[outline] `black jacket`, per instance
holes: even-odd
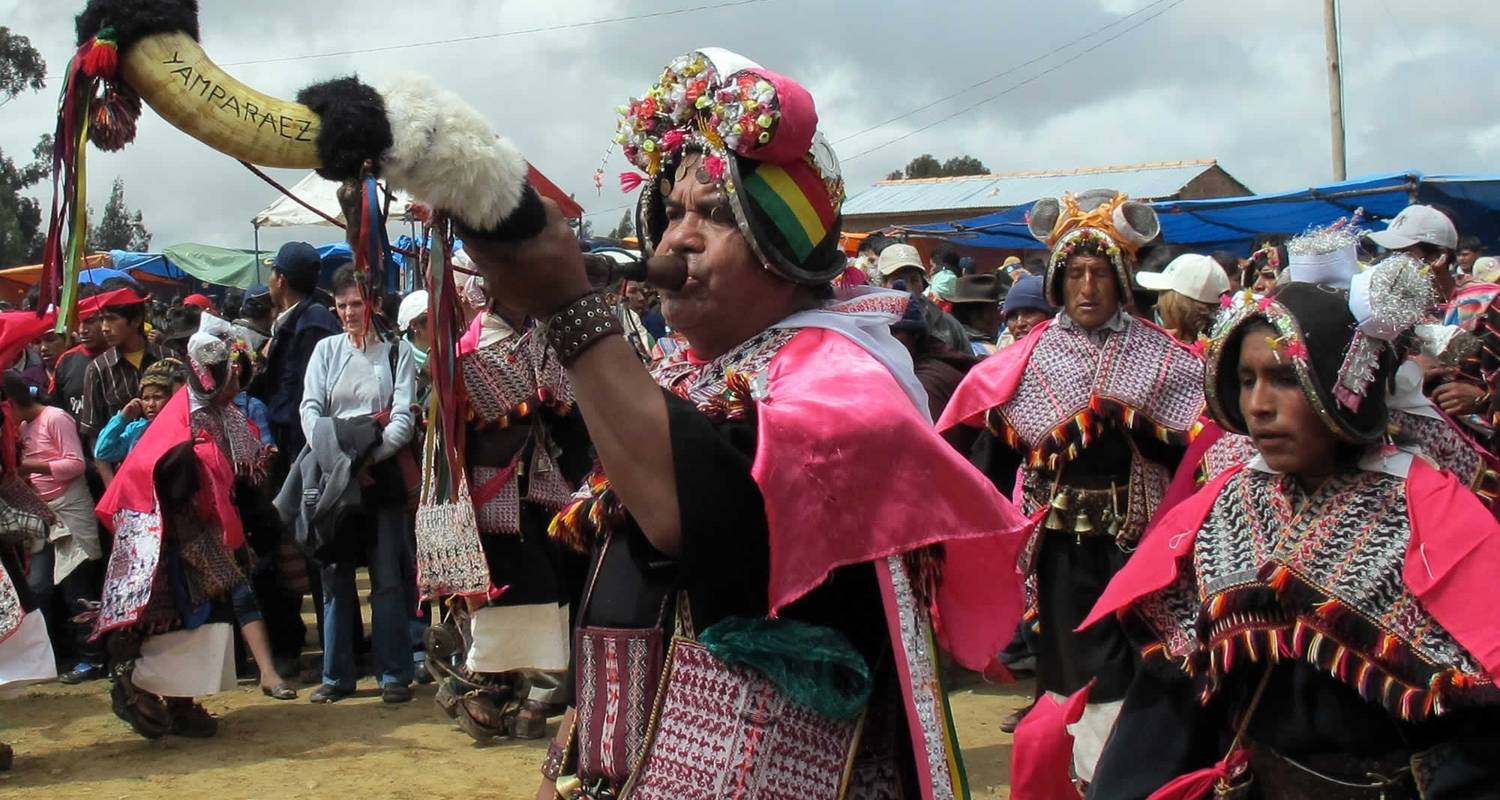
[[[312,352],[318,341],[343,330],[339,320],[328,308],[309,298],[300,302],[277,330],[272,340],[258,394],[267,405],[268,417],[275,428],[300,430],[299,406],[303,396],[303,377]],[[277,441],[279,446],[288,450],[288,444]]]

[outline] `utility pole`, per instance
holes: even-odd
[[[1333,176],[1336,181],[1346,180],[1345,129],[1343,117],[1342,85],[1337,6],[1337,0],[1324,0],[1325,31],[1328,73]]]

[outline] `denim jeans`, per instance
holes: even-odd
[[[409,515],[402,507],[372,509],[376,531],[365,536],[364,546],[370,574],[373,652],[377,662],[381,687],[392,684],[408,685],[414,678],[413,641],[410,622],[416,603],[414,553]],[[323,683],[349,692],[355,688],[357,677],[355,665],[352,621],[359,612],[354,563],[349,559],[322,568],[324,654]]]

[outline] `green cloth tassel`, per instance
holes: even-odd
[[[869,666],[845,635],[834,629],[790,620],[729,617],[700,632],[698,640],[712,655],[728,664],[749,668],[761,673],[792,700],[832,719],[847,720],[860,716],[868,701],[873,685]]]

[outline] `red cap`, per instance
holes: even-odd
[[[203,311],[214,311],[214,306],[213,301],[205,295],[198,293],[194,293],[184,298],[182,302],[182,306],[188,306],[195,307]]]
[[[100,313],[103,308],[110,306],[126,306],[146,303],[147,298],[142,296],[133,289],[128,287],[105,293],[97,294],[79,301],[77,305],[78,320],[86,319]]]

